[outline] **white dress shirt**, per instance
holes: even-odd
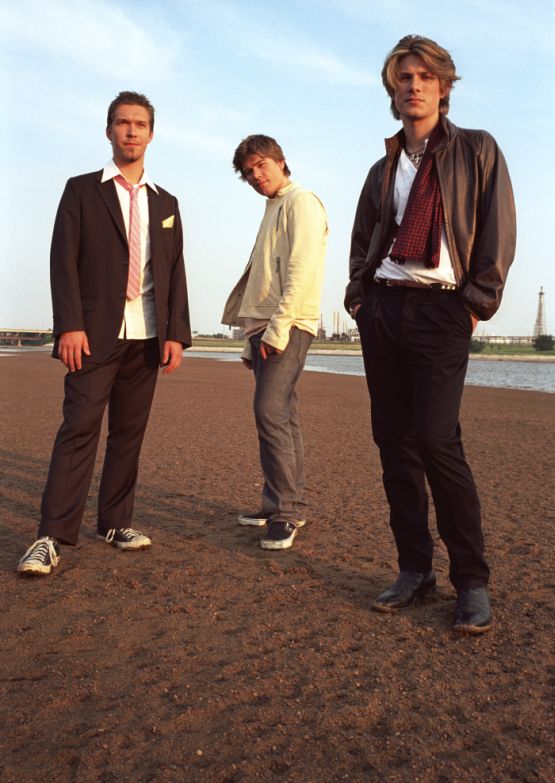
[[[140,295],[132,301],[126,300],[123,320],[118,337],[122,339],[145,339],[156,337],[157,333],[154,298],[154,288],[151,261],[147,186],[157,193],[157,187],[144,170],[139,184],[138,202],[140,215],[141,247]],[[123,186],[116,181],[115,186],[121,208],[127,236],[129,240],[130,194]],[[113,160],[104,167],[101,181],[105,182],[119,175],[123,176]]]

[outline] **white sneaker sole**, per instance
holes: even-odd
[[[292,547],[293,542],[296,536],[298,531],[296,529],[289,538],[279,541],[275,541],[262,539],[260,543],[261,548],[269,550],[284,550]]]
[[[18,566],[17,571],[20,575],[25,577],[44,576],[49,575],[52,571],[58,564],[53,564],[55,565],[43,566],[38,565],[32,566]]]
[[[238,521],[239,525],[243,526],[264,527],[267,523],[268,519],[258,519],[247,517],[239,516]],[[295,520],[295,523],[299,529],[306,524],[306,519],[301,519],[299,520]]]
[[[105,536],[97,534],[97,539],[101,540],[110,545],[117,548],[121,551],[125,551],[140,550],[148,548],[152,545],[152,541],[146,537],[143,539],[136,542],[116,542],[115,540],[107,543]]]
[[[239,516],[238,521],[239,525],[243,526],[264,527],[267,523],[267,518],[262,519],[260,518],[258,519],[250,517]]]

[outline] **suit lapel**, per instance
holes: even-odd
[[[159,228],[161,224],[161,213],[160,196],[147,185],[147,190],[149,213],[149,231],[151,259],[154,259],[158,240]]]
[[[106,206],[120,235],[127,245],[127,238],[124,221],[119,200],[117,195],[115,183],[111,180],[101,183],[102,172],[99,172],[97,179],[97,185],[100,195]]]

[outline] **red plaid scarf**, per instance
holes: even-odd
[[[421,262],[428,268],[435,268],[439,266],[443,212],[439,182],[434,162],[433,153],[443,134],[441,123],[438,123],[429,138],[425,152],[413,182],[401,224],[397,230],[390,258],[401,265],[407,260]]]

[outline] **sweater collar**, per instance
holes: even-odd
[[[299,186],[295,183],[290,181],[286,186],[279,190],[278,190],[276,194],[272,199],[268,199],[268,201],[273,202],[282,197],[290,193],[294,189]]]

